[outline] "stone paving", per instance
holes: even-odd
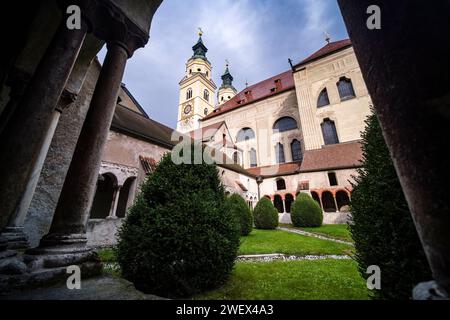
[[[353,246],[355,245],[351,242],[346,241],[332,238],[321,235],[314,233],[309,232],[296,229],[289,228],[283,227],[278,227],[278,229],[284,231],[298,234],[306,236],[318,238],[323,240],[332,241],[338,243],[346,244],[347,245]]]
[[[308,255],[304,256],[288,255],[277,253],[274,254],[268,254],[248,255],[244,255],[238,256],[236,261],[241,262],[261,262],[284,261],[299,261],[310,260],[308,261],[317,260],[333,259],[336,260],[348,260],[352,258],[347,255]]]

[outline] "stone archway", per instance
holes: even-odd
[[[320,207],[321,205],[321,201],[318,193],[314,191],[311,191],[311,195],[314,200],[319,204]]]
[[[90,219],[104,219],[108,217],[110,213],[113,202],[114,193],[117,186],[117,177],[113,174],[108,172],[100,175],[97,182],[97,186],[93,202],[90,212]]]
[[[337,210],[334,199],[333,194],[329,191],[324,191],[322,194],[322,198],[323,210],[326,212],[336,212]]]
[[[117,207],[116,212],[116,216],[119,218],[124,218],[126,214],[126,210],[128,209],[129,199],[136,180],[136,177],[129,177],[125,182],[122,187],[120,193]]]
[[[284,213],[284,207],[282,197],[279,195],[275,195],[274,198],[274,205],[277,209],[279,213]]]
[[[286,194],[285,197],[285,209],[286,213],[291,213],[291,206],[294,201],[294,198],[292,194]]]
[[[341,190],[336,193],[336,202],[338,207],[338,211],[347,212],[349,211],[350,200],[349,196],[347,192],[343,190]]]

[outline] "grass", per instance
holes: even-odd
[[[292,261],[286,262],[278,261],[269,263],[245,262],[237,263],[229,280],[224,286],[213,291],[194,297],[197,300],[364,300],[369,299],[365,282],[358,273],[356,263],[351,260],[329,260],[301,261]]]
[[[106,249],[98,249],[97,253],[100,259],[103,264],[103,269],[104,273],[119,277],[121,276],[121,271],[119,265],[118,267],[116,256],[114,250],[105,248]]]
[[[262,254],[279,253],[297,255],[337,255],[352,254],[354,248],[348,245],[292,233],[280,230],[260,230],[254,229],[250,235],[241,238],[241,245],[239,251],[239,255],[250,254]]]
[[[353,242],[350,232],[347,225],[346,224],[326,225],[322,225],[321,227],[309,228],[296,228],[289,224],[282,225],[282,227],[297,229],[333,238],[350,242]]]

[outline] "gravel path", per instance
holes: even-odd
[[[282,227],[277,228],[284,231],[298,234],[311,237],[319,238],[319,239],[331,241],[348,245],[353,246],[355,245],[351,242],[336,239],[313,233],[295,229],[288,228]]]
[[[238,256],[237,261],[240,262],[262,262],[283,261],[287,261],[318,260],[330,259],[339,260],[348,260],[352,258],[347,255],[310,255],[302,256],[288,255],[276,253],[274,254],[268,254],[248,255],[244,255]]]

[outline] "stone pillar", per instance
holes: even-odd
[[[17,106],[2,132],[0,142],[0,203],[0,229],[4,226],[17,207],[26,189],[32,170],[42,146],[46,135],[51,124],[53,112],[69,77],[85,37],[87,28],[84,19],[80,30],[67,30],[65,19],[61,23],[30,81],[21,101]]]
[[[333,197],[336,209],[336,213],[340,212],[337,201],[336,197],[336,193],[333,193]]]
[[[116,186],[114,189],[113,199],[110,212],[108,217],[106,218],[111,219],[117,219],[117,208],[120,196],[120,192],[122,188],[122,186]]]
[[[395,1],[347,0],[338,0],[363,75],[374,104],[380,123],[415,224],[422,243],[436,283],[420,287],[422,292],[428,290],[428,293],[419,297],[435,298],[448,296],[450,288],[450,204],[448,197],[450,174],[448,167],[450,160],[450,142],[448,138],[450,99],[450,43],[446,38],[450,29],[450,2],[443,0],[434,0],[432,5],[422,1],[399,0]],[[365,27],[368,17],[367,8],[375,3],[381,10],[381,30],[371,30]]]
[[[321,192],[319,196],[319,193],[318,193],[320,205],[323,212],[324,210],[322,199],[322,194]]]

